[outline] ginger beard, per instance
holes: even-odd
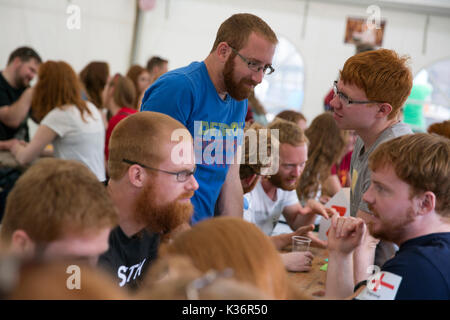
[[[297,179],[294,184],[288,184],[284,181],[287,179],[283,179],[279,173],[276,173],[278,174],[272,176],[269,178],[268,179],[272,185],[273,185],[276,187],[286,191],[291,191],[296,189],[299,184],[300,180],[300,175]]]
[[[233,52],[229,57],[224,67],[223,74],[224,82],[227,93],[235,100],[240,101],[248,98],[252,90],[250,86],[245,85],[252,85],[253,87],[259,84],[247,78],[243,78],[237,83],[233,80],[235,66],[234,59],[237,56]]]
[[[412,207],[408,208],[403,218],[391,219],[389,221],[382,217],[380,215],[376,209],[370,204],[368,204],[368,209],[372,212],[373,216],[373,220],[366,222],[367,227],[371,235],[375,238],[387,241],[395,242],[399,239],[401,239],[403,235],[409,226],[414,220],[414,212]]]
[[[136,221],[144,225],[148,231],[160,233],[168,233],[183,223],[189,223],[193,212],[193,205],[189,202],[180,202],[179,200],[193,197],[194,192],[184,193],[171,202],[164,204],[156,204],[154,199],[158,199],[158,187],[153,184],[150,181],[143,189],[140,195],[137,197],[135,207],[135,217]]]

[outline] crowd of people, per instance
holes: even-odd
[[[0,268],[0,287],[0,298],[12,299],[309,299],[288,277],[288,272],[310,272],[314,256],[311,252],[287,252],[282,250],[290,245],[292,236],[309,236],[314,246],[328,250],[329,256],[325,299],[388,299],[373,294],[368,266],[380,265],[380,274],[399,282],[392,299],[450,299],[450,142],[448,121],[430,126],[429,133],[414,133],[401,120],[401,109],[411,91],[413,77],[406,58],[389,49],[363,50],[345,61],[328,99],[329,110],[309,122],[298,110],[284,110],[269,123],[263,120],[265,111],[254,95],[254,88],[275,70],[272,61],[278,41],[276,34],[266,22],[252,14],[234,14],[222,23],[206,59],[168,72],[168,60],[153,56],[144,67],[133,64],[126,74],[111,74],[107,62],[92,61],[79,74],[65,61],[44,61],[33,48],[21,47],[13,51],[4,70],[0,74],[0,149],[16,158],[17,166],[0,168],[0,265],[14,262],[14,268]],[[342,216],[324,205],[341,189],[349,187],[350,191],[350,216]],[[318,219],[331,220],[328,241],[320,240],[314,232]],[[79,267],[87,274],[80,285],[74,275],[73,284],[78,290],[67,290],[67,266],[76,274]],[[292,229],[289,233],[275,234],[274,230],[283,221]],[[31,138],[26,125],[29,118],[39,125]],[[29,83],[36,75],[37,82],[32,88]],[[50,290],[39,290],[45,284]]]

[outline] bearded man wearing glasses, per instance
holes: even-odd
[[[225,215],[242,217],[243,209],[243,194],[239,176],[239,164],[237,160],[240,154],[237,150],[242,142],[244,122],[247,110],[247,99],[254,87],[260,83],[265,75],[273,73],[272,60],[278,40],[272,29],[260,18],[251,14],[235,14],[222,23],[218,31],[212,50],[204,61],[192,63],[185,67],[171,71],[163,75],[146,91],[142,103],[141,111],[153,111],[165,113],[178,120],[185,125],[194,138],[194,149],[196,154],[197,168],[195,176],[199,183],[199,188],[192,199],[194,213],[191,222],[193,224],[216,215]]]
[[[118,226],[112,230],[109,239],[109,250],[101,256],[98,263],[117,278],[119,286],[133,290],[137,288],[147,268],[156,258],[160,243],[173,238],[176,233],[188,228],[193,209],[190,199],[199,187],[194,176],[195,169],[192,137],[186,128],[178,121],[164,114],[153,112],[140,112],[122,119],[113,130],[110,140],[108,165],[109,179],[107,189],[118,211]],[[182,144],[172,139],[172,134],[175,130],[183,139]]]

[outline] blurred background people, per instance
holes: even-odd
[[[148,88],[151,83],[151,78],[150,74],[147,69],[144,68],[138,65],[131,66],[126,75],[130,79],[131,79],[134,85],[136,91],[135,96],[134,109],[139,110],[142,99],[146,89]]]
[[[102,93],[102,99],[105,107],[108,111],[111,117],[108,122],[105,138],[105,164],[109,156],[109,141],[113,130],[120,121],[129,115],[136,113],[135,102],[136,92],[132,80],[119,74],[115,74],[107,83]]]
[[[162,58],[158,56],[154,56],[149,59],[147,63],[146,68],[150,75],[150,84],[154,83],[160,76],[168,71],[168,60]]]
[[[83,99],[91,102],[99,109],[104,110],[103,100],[102,97],[102,93],[106,84],[109,79],[110,72],[108,63],[101,61],[95,61],[91,62],[83,68],[79,75],[80,80],[82,84],[82,95]],[[106,113],[105,111],[102,114],[102,118],[104,122],[105,128],[107,124]]]
[[[105,136],[105,129],[100,112],[91,102],[83,100],[81,96],[80,84],[74,71],[68,63],[61,61],[47,61],[39,68],[39,79],[34,92],[32,102],[32,111],[34,119],[40,124],[32,140],[25,146],[19,143],[13,145],[10,150],[20,164],[28,164],[40,156],[48,144],[53,144],[53,155],[59,158],[77,160],[83,163],[91,169],[101,182],[105,180],[104,150]]]

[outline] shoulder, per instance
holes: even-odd
[[[202,63],[198,62],[194,62],[190,64],[190,65],[170,71],[161,76],[154,84],[155,87],[179,86],[184,87],[194,88],[198,85],[198,81],[201,77],[203,73],[202,67]]]

